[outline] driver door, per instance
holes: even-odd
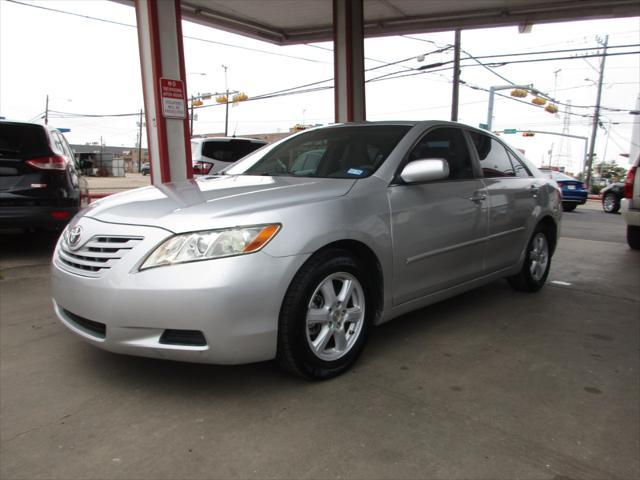
[[[388,190],[391,213],[394,259],[393,303],[397,305],[456,285],[482,275],[484,268],[484,246],[488,228],[488,206],[484,184],[476,175],[466,139],[462,131],[454,126],[429,130],[408,155],[408,161],[432,158],[446,159],[450,172],[448,179],[416,184],[393,184]]]

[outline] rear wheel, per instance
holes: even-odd
[[[603,210],[608,213],[616,213],[620,208],[620,201],[617,195],[611,192],[607,192],[604,196],[602,200]]]
[[[563,211],[568,212],[573,211],[576,209],[577,205],[576,203],[571,203],[563,202],[562,205]]]
[[[637,250],[640,249],[640,226],[627,225],[627,242],[630,248]]]
[[[538,291],[544,286],[549,272],[551,261],[551,255],[550,240],[547,230],[539,226],[535,231],[528,245],[524,263],[520,272],[513,276],[508,278],[508,281],[513,288],[519,291],[532,292]]]
[[[363,268],[349,253],[342,250],[328,250],[317,255],[307,262],[296,275],[284,298],[279,320],[277,361],[282,367],[297,374],[313,379],[327,379],[341,374],[353,365],[364,347],[367,333],[373,311],[369,284]]]

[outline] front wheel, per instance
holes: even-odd
[[[627,225],[627,242],[630,248],[638,250],[640,249],[640,226]]]
[[[363,349],[373,310],[368,279],[358,261],[347,252],[340,250],[328,250],[311,258],[295,276],[284,298],[279,320],[277,361],[281,366],[292,372],[311,379],[326,379],[339,375],[352,366]]]
[[[575,203],[571,203],[563,202],[562,204],[562,208],[564,212],[569,212],[573,211],[577,208],[577,204]]]
[[[549,237],[546,230],[538,227],[535,231],[528,245],[524,263],[520,272],[513,276],[508,278],[508,281],[515,290],[527,292],[535,292],[540,290],[546,281],[549,272],[551,261],[551,253]]]
[[[608,213],[615,213],[619,211],[620,207],[620,201],[614,193],[609,192],[605,194],[602,200],[603,210]]]

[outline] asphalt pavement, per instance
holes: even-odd
[[[178,363],[116,355],[93,348],[62,328],[51,309],[48,263],[55,235],[0,235],[0,479],[338,478],[519,479],[640,479],[640,252],[630,250],[625,242],[622,216],[603,213],[595,202],[564,215],[563,230],[547,286],[537,294],[514,293],[503,280],[421,310],[374,329],[365,352],[353,371],[330,381],[315,384],[282,373],[271,363],[225,367]]]

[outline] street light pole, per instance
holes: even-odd
[[[140,110],[139,125],[139,131],[138,152],[138,173],[142,172],[141,171],[142,157],[142,150],[141,146],[142,142],[142,138],[143,116],[143,109]]]
[[[224,68],[225,82],[226,101],[225,108],[225,125],[224,136],[226,137],[228,134],[228,125],[229,103],[229,94],[227,78],[227,74],[228,66],[222,65],[223,70]]]
[[[44,119],[45,125],[48,125],[48,120],[49,102],[49,96],[47,93],[46,97],[45,110],[45,114]]]
[[[527,85],[512,85],[494,86],[490,87],[490,92],[488,109],[487,116],[487,121],[486,123],[488,132],[492,130],[492,122],[495,96],[495,92],[499,90],[514,89],[520,89],[529,91],[533,91],[533,84]]]
[[[593,122],[590,146],[589,150],[587,171],[586,174],[586,180],[587,188],[591,188],[591,173],[593,161],[597,131],[599,124],[600,107],[602,91],[603,80],[605,65],[608,43],[608,35],[607,35],[603,44],[604,50],[602,56],[600,68],[596,103]]]

